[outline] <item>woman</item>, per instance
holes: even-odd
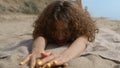
[[[33,33],[34,43],[32,49],[32,53],[27,56],[20,64],[23,65],[28,62],[30,62],[30,67],[32,68],[49,67],[54,66],[58,66],[62,65],[67,62],[71,60],[80,56],[80,55],[86,48],[87,43],[90,42],[94,41],[95,37],[95,34],[97,29],[95,25],[93,20],[86,14],[82,8],[81,0],[80,1],[78,0],[79,6],[68,1],[56,1],[47,6],[39,17],[34,24],[34,29]],[[46,52],[45,50],[46,44],[50,42],[51,42],[55,43],[60,46],[65,44],[69,42],[72,42],[68,48],[64,51],[57,55],[58,54],[51,54],[50,52]]]

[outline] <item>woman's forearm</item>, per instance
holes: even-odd
[[[69,60],[70,60],[76,57],[80,56],[81,53],[86,49],[86,45],[88,41],[87,38],[88,37],[83,37],[85,36],[81,37],[80,37],[73,42],[68,49],[63,52],[62,55],[63,56],[67,58]]]
[[[44,37],[41,36],[37,38],[34,42],[32,48],[32,53],[39,53],[44,51],[46,45],[46,41]]]

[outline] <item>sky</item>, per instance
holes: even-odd
[[[87,6],[88,8],[88,10],[93,17],[107,17],[108,19],[115,20],[120,20],[120,0],[82,0],[83,5],[84,7]]]

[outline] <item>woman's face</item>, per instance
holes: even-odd
[[[64,44],[69,40],[71,35],[68,28],[68,24],[61,22],[57,22],[55,25],[55,29],[52,33],[52,35],[53,39],[57,42],[56,43],[61,45]]]

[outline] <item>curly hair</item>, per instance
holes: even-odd
[[[57,26],[53,25],[59,21],[61,21],[67,24],[68,24],[69,33],[71,33],[71,39],[75,39],[81,36],[86,36],[88,37],[88,41],[90,42],[94,41],[95,37],[96,30],[98,30],[96,26],[95,21],[92,20],[90,16],[86,13],[85,12],[83,9],[78,7],[79,6],[75,4],[68,1],[56,1],[50,4],[46,7],[38,18],[33,25],[34,26],[33,37],[35,39],[39,36],[43,36],[45,37],[50,35],[50,33],[55,29],[53,28]],[[66,31],[67,33],[67,30]]]

